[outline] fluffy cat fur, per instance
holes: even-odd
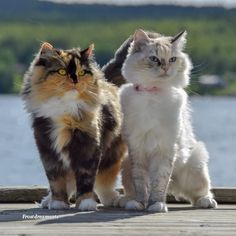
[[[186,41],[186,32],[182,32],[174,37],[159,36],[152,38],[142,30],[137,30],[134,35],[134,39],[129,49],[128,54],[123,66],[122,71],[124,77],[129,83],[122,86],[120,90],[120,95],[123,114],[124,112],[123,135],[128,144],[129,154],[129,158],[124,161],[122,179],[125,190],[126,196],[120,201],[120,205],[125,207],[130,210],[141,210],[146,209],[151,212],[167,212],[166,199],[167,191],[172,194],[177,198],[182,197],[191,202],[193,206],[201,208],[215,208],[217,204],[212,195],[208,170],[208,153],[203,143],[196,140],[192,129],[188,97],[184,89],[189,83],[189,77],[192,66],[188,55],[183,52]]]
[[[37,54],[24,78],[22,95],[27,111],[31,114],[32,120],[32,125],[36,142],[40,155],[50,186],[50,194],[42,200],[41,205],[44,208],[55,209],[62,209],[69,208],[69,199],[75,191],[76,199],[76,207],[80,210],[84,211],[91,210],[96,210],[96,203],[94,195],[94,190],[98,195],[101,202],[106,206],[110,206],[115,205],[119,197],[117,192],[114,189],[116,180],[126,148],[120,136],[122,117],[121,109],[116,87],[106,81],[103,74],[96,64],[93,59],[93,45],[90,45],[86,50],[75,49],[68,50],[56,49],[48,43],[44,43]]]
[[[103,66],[102,70],[104,73],[107,80],[112,83],[119,87],[127,82],[122,74],[121,69],[128,53],[128,48],[129,50],[130,45],[133,41],[133,35],[132,35],[124,41],[120,47],[119,47],[115,53],[114,57],[105,65]],[[156,38],[160,36],[160,34],[153,32],[145,31],[149,38]]]

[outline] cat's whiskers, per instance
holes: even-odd
[[[190,93],[195,95],[196,96],[202,96],[200,94],[195,91],[191,90],[190,87],[188,87],[184,89],[188,92],[188,95]]]
[[[199,73],[197,72],[202,72],[208,67],[208,63],[203,61],[204,62],[202,62],[199,64],[194,64],[192,70],[191,69],[191,74],[196,72]]]

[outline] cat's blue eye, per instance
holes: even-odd
[[[169,62],[175,62],[177,58],[175,57],[173,57],[169,59]]]
[[[149,59],[154,62],[157,62],[158,65],[162,64],[161,63],[159,59],[155,56],[150,56]]]
[[[149,59],[154,62],[158,62],[160,60],[155,56],[150,56]]]

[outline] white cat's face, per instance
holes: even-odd
[[[141,30],[136,31],[134,36],[134,40],[132,44],[128,55],[123,67],[123,74],[126,79],[130,82],[145,85],[172,85],[183,84],[183,81],[176,81],[182,79],[178,77],[184,77],[184,74],[189,72],[191,68],[191,64],[189,59],[187,55],[182,52],[185,42],[185,37],[186,33],[183,32],[175,37],[159,37],[154,39],[150,39],[146,33]]]

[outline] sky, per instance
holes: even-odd
[[[51,1],[55,2],[72,3],[98,3],[102,4],[103,3],[117,5],[133,5],[152,4],[173,4],[178,5],[197,6],[223,6],[227,8],[229,8],[236,7],[236,0],[48,0]]]

